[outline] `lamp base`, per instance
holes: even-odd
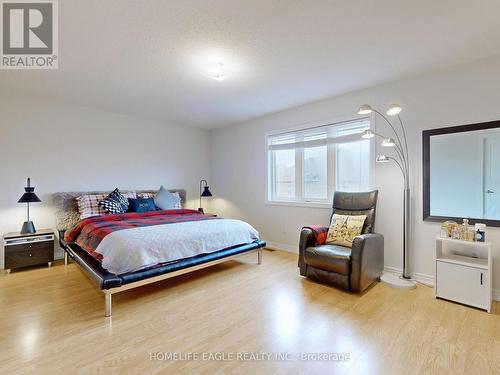
[[[200,207],[199,209],[198,207],[198,211],[203,214],[204,214],[204,209]]]
[[[386,272],[385,271],[381,277],[381,281],[391,287],[400,289],[404,289],[408,290],[417,288],[415,282],[411,281],[412,280],[403,279],[396,275],[391,273]]]
[[[31,234],[36,232],[35,226],[34,225],[32,221],[25,221],[23,225],[20,233],[23,234]]]

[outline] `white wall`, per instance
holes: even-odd
[[[123,189],[156,189],[162,184],[168,188],[187,188],[188,208],[196,208],[198,203],[194,200],[198,194],[199,178],[207,178],[210,173],[209,151],[210,147],[209,135],[207,131],[167,123],[128,116],[31,97],[0,93],[0,233],[19,231],[25,218],[26,206],[16,203],[24,191],[27,176],[31,177],[37,194],[44,202],[32,205],[31,216],[37,228],[55,228],[54,212],[50,202],[52,193],[66,191],[112,190],[116,187]]]
[[[435,73],[398,81],[280,112],[232,127],[221,128],[212,132],[212,184],[214,193],[217,197],[213,202],[215,211],[221,215],[241,218],[253,224],[260,232],[263,239],[289,249],[297,250],[300,227],[307,224],[327,224],[329,211],[325,209],[265,205],[266,173],[265,133],[273,130],[355,114],[360,104],[369,103],[383,111],[392,102],[401,104],[404,109],[401,115],[409,131],[411,170],[413,197],[411,264],[413,272],[431,276],[434,272],[434,236],[439,233],[439,224],[422,221],[422,130],[427,129],[500,119],[500,57]],[[402,185],[399,171],[388,163],[376,166],[375,185],[380,191],[376,229],[385,236],[385,264],[389,267],[401,268]],[[489,228],[489,235],[494,244],[494,253],[497,260],[494,267],[494,288],[500,291],[500,229]],[[382,122],[378,121],[378,131],[385,131]]]

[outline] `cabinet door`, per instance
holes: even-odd
[[[437,261],[437,269],[436,296],[476,307],[487,309],[489,300],[488,296],[489,288],[488,272],[484,269],[469,267],[445,262]]]

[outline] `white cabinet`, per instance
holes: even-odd
[[[468,242],[437,237],[436,240],[436,273],[435,296],[441,298],[483,309],[490,312],[491,308],[492,287],[491,270],[492,268],[491,249],[490,243]]]

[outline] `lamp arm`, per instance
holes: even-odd
[[[396,145],[395,149],[396,153],[399,158],[400,166],[402,169],[404,175],[406,175],[407,171],[406,166],[406,160],[403,153],[402,152],[401,148]],[[395,157],[394,160],[396,160]]]
[[[399,158],[399,160],[401,164],[399,164],[400,166],[402,165],[404,166],[403,170],[403,174],[406,176],[408,163],[403,151],[401,147],[397,144],[395,144],[396,153]],[[388,138],[384,136],[375,132],[373,132],[375,135],[383,139]],[[397,159],[392,158],[395,160]]]
[[[405,172],[402,166],[399,161],[395,158],[391,157],[388,157],[389,159],[394,161],[398,166],[399,167],[401,172],[403,176],[404,179],[406,177]]]
[[[406,157],[409,158],[408,146],[406,132],[401,118],[398,113],[398,115],[397,116],[402,130],[404,141],[406,153]],[[409,169],[409,162],[407,159],[407,169]]]
[[[401,138],[400,140],[399,134],[396,130],[394,126],[392,124],[382,113],[375,109],[371,109],[375,112],[381,116],[387,123],[391,128],[395,135],[398,142],[400,146],[402,145]]]

